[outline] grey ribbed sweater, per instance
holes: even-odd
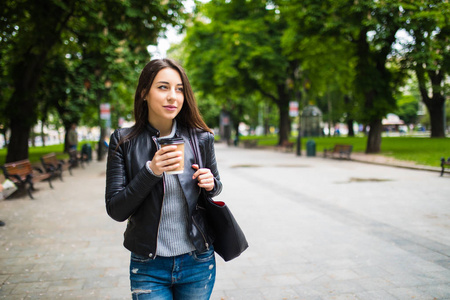
[[[170,175],[164,174],[165,187],[165,191],[162,209],[160,224],[158,233],[157,248],[156,254],[160,256],[169,257],[184,254],[196,250],[189,238],[188,227],[188,212],[187,203],[180,184],[177,175]]]
[[[164,174],[164,187],[165,191],[159,228],[158,232],[157,247],[156,255],[166,257],[170,257],[184,254],[196,250],[189,238],[188,223],[188,211],[187,202],[177,175]],[[169,136],[165,136],[164,138],[170,138],[174,137],[176,130],[176,120],[174,120],[171,133]],[[149,162],[147,162],[146,166],[149,172],[153,173],[149,166]]]

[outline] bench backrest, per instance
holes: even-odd
[[[69,156],[72,158],[77,158],[78,154],[78,151],[76,149],[73,149],[69,150]]]
[[[55,153],[50,153],[41,157],[42,162],[45,164],[59,165],[58,164],[58,160]]]
[[[8,163],[3,166],[3,167],[6,172],[5,176],[10,175],[17,175],[21,177],[21,178],[25,178],[28,174],[32,174],[33,170],[30,162],[28,159],[24,160]]]
[[[346,152],[351,151],[353,146],[351,145],[340,144],[336,144],[334,147],[334,152]]]

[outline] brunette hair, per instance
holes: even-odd
[[[177,123],[183,126],[191,128],[199,128],[212,133],[212,131],[205,123],[199,111],[194,95],[193,91],[185,71],[178,63],[171,59],[164,58],[166,59],[155,59],[150,61],[143,69],[140,75],[137,88],[136,88],[134,104],[134,112],[135,122],[130,133],[121,139],[119,145],[125,141],[132,139],[139,135],[145,128],[145,127],[148,122],[148,107],[146,102],[144,101],[146,96],[149,92],[155,78],[159,71],[166,68],[170,68],[178,72],[182,80],[184,97],[184,102],[181,110],[176,117]]]

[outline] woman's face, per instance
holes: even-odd
[[[184,100],[183,84],[180,75],[176,70],[169,68],[164,68],[158,72],[146,97],[148,108],[148,116],[150,124],[156,128],[162,125],[172,124],[173,119],[176,117],[181,110]]]

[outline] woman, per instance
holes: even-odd
[[[149,62],[141,73],[135,95],[134,112],[136,123],[132,128],[118,129],[111,135],[107,167],[106,196],[106,206],[108,214],[117,221],[128,221],[124,237],[124,246],[131,251],[130,274],[131,288],[133,299],[209,299],[215,282],[216,267],[212,240],[207,231],[201,209],[196,206],[201,187],[212,196],[218,195],[222,188],[215,158],[213,134],[203,120],[198,110],[191,86],[183,68],[171,59],[157,59]],[[173,137],[182,138],[185,144],[184,159],[185,168],[183,174],[171,175],[165,173],[174,170],[180,165],[183,153],[176,151],[176,146],[159,147],[158,139]],[[190,129],[195,129],[204,167],[199,169],[190,144]]]

